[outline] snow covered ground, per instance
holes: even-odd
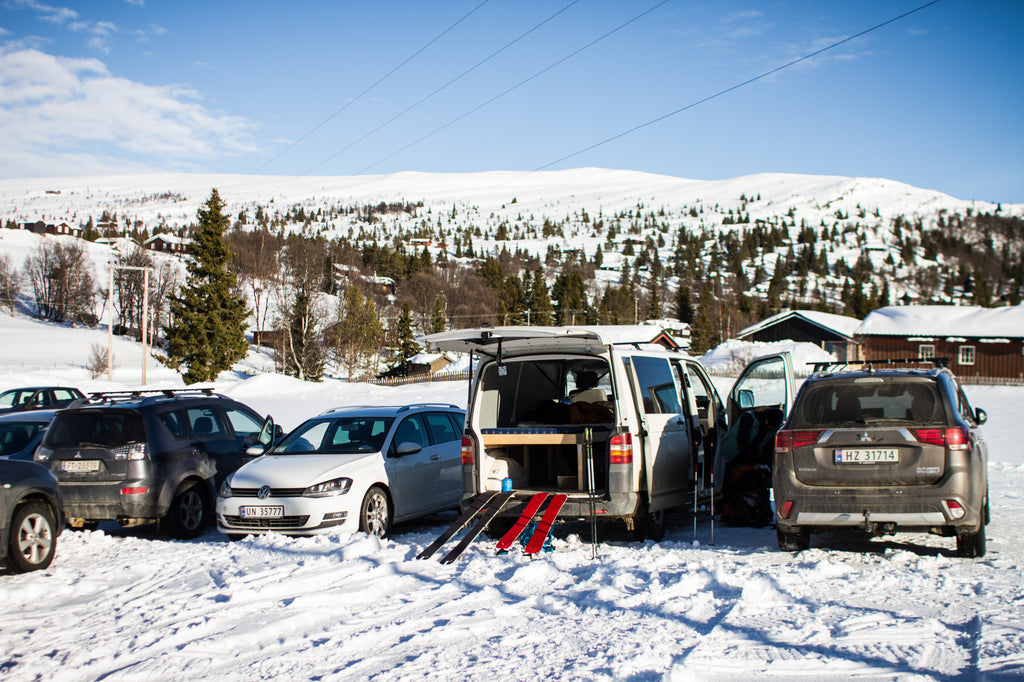
[[[230,543],[212,530],[190,542],[165,541],[150,528],[120,529],[114,523],[94,532],[63,532],[51,568],[28,575],[0,575],[0,677],[5,680],[300,679],[747,679],[752,677],[900,679],[997,678],[1024,675],[1024,457],[1014,427],[1020,418],[1024,387],[967,387],[970,400],[987,410],[992,512],[987,557],[973,561],[954,558],[952,539],[905,535],[872,541],[842,533],[814,537],[811,549],[794,556],[776,551],[773,530],[722,528],[699,516],[695,536],[692,518],[678,513],[663,543],[632,543],[606,532],[593,561],[589,542],[567,527],[557,534],[554,552],[529,559],[516,552],[496,557],[493,542],[482,538],[453,566],[414,559],[417,552],[439,534],[453,514],[398,526],[392,539],[337,535],[298,539],[271,535]],[[352,403],[402,404],[422,400],[466,403],[466,386],[462,382],[387,388],[339,382],[309,384],[268,374],[245,378],[242,373],[224,373],[216,388],[276,418],[287,429],[325,408]],[[113,386],[104,380],[92,381],[82,367],[92,334],[0,314],[0,389],[41,382],[71,383],[91,391]],[[141,364],[136,345],[119,339],[114,388],[136,387]],[[177,375],[151,364],[150,386],[181,386]]]

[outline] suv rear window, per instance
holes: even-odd
[[[56,416],[44,439],[45,446],[52,449],[71,447],[79,447],[90,444],[108,448],[121,446],[131,443],[146,442],[146,435],[141,415],[135,412],[120,412],[105,410],[90,410],[90,411],[62,413]]]
[[[943,425],[946,421],[944,409],[935,382],[930,380],[895,380],[871,377],[865,377],[852,380],[822,381],[807,387],[795,408],[791,428],[824,428],[886,423],[901,423],[917,425]]]

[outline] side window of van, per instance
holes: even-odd
[[[632,360],[637,379],[640,387],[644,410],[647,414],[678,414],[682,412],[678,390],[675,383],[669,361],[664,358],[634,356]]]

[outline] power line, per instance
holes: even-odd
[[[574,152],[537,168],[529,173],[536,172],[543,170],[601,146],[705,103],[770,76],[872,32],[914,14],[940,2],[941,0],[932,1],[843,39],[742,82],[693,102],[682,107]]]
[[[309,130],[268,161],[249,174],[254,175],[271,164],[322,127],[360,99],[439,40],[490,1],[484,0],[399,64],[329,116]]]
[[[445,89],[481,66],[557,17],[579,2],[581,0],[571,0],[573,1],[531,28],[444,84],[394,116],[344,147],[340,149],[302,174],[304,176],[335,158],[376,132],[380,130]]]
[[[508,94],[556,67],[622,29],[635,22],[667,3],[670,0],[663,0],[657,4],[632,18],[532,75],[446,123],[396,151],[358,171],[355,175],[359,175],[405,151]]]

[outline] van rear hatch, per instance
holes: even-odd
[[[613,343],[612,339],[607,338],[598,331],[572,327],[545,328],[508,326],[489,329],[478,329],[456,330],[426,336],[424,341],[428,350],[436,352],[474,352],[492,357],[511,357],[528,353],[557,352],[590,353],[598,352]]]

